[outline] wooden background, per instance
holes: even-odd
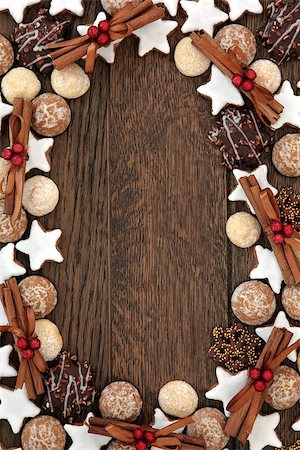
[[[207,140],[207,133],[213,123],[210,111],[210,102],[196,94],[196,88],[208,79],[209,73],[201,77],[189,78],[182,76],[174,66],[173,49],[182,36],[179,27],[170,39],[172,49],[169,56],[154,52],[141,59],[137,55],[138,41],[132,36],[118,48],[115,64],[110,66],[99,59],[92,81],[91,91],[82,98],[71,102],[73,120],[67,132],[55,139],[50,176],[60,188],[60,201],[55,211],[40,220],[48,229],[61,228],[63,232],[61,246],[65,259],[63,264],[48,264],[39,272],[55,283],[59,293],[58,306],[50,317],[59,327],[64,339],[64,348],[91,362],[97,373],[97,386],[100,390],[111,381],[122,379],[132,382],[140,391],[144,401],[143,420],[150,420],[160,386],[172,379],[185,379],[197,389],[201,406],[221,404],[205,400],[204,393],[215,380],[215,363],[206,357],[211,341],[211,329],[217,325],[225,325],[233,319],[229,306],[231,293],[239,283],[246,280],[255,263],[254,250],[242,250],[232,246],[225,236],[226,218],[238,208],[246,210],[246,206],[226,203],[227,194],[234,185],[232,175],[221,166],[220,154]],[[280,436],[285,444],[291,444],[300,435],[290,431],[291,422],[300,412],[297,405],[293,410],[282,414]],[[300,192],[300,181],[286,179],[275,171],[267,157],[271,171],[270,180],[278,187],[291,184]],[[0,424],[0,439],[8,446],[19,443],[19,436],[14,438],[7,424],[3,420]],[[299,63],[288,62],[282,68],[285,77],[293,81],[294,88],[299,76]],[[247,16],[238,21],[254,30],[264,23],[264,16]],[[100,8],[100,1],[90,1],[86,5],[85,22],[91,22]],[[0,14],[0,31],[8,37],[14,22],[5,14]],[[180,10],[179,23],[183,23],[184,15]],[[43,81],[43,88],[46,92],[50,85]],[[73,19],[74,27],[83,19]],[[230,448],[240,448],[232,443]],[[260,48],[259,55],[266,54]]]

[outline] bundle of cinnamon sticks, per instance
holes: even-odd
[[[240,178],[239,182],[248,198],[248,199],[252,206],[266,236],[276,257],[283,276],[284,281],[288,285],[300,282],[300,262],[294,253],[294,249],[300,250],[300,234],[295,231],[292,237],[286,238],[283,244],[275,244],[272,238],[271,222],[276,220],[280,221],[280,212],[274,195],[270,189],[266,189],[262,190],[254,174],[249,176]]]
[[[246,443],[258,415],[265,400],[268,389],[272,383],[272,380],[266,384],[266,389],[262,392],[258,392],[254,387],[254,382],[249,378],[247,385],[229,402],[227,409],[231,414],[225,426],[225,433],[230,436],[235,437],[243,443]],[[300,340],[289,346],[293,334],[285,329],[279,329],[274,327],[270,336],[259,358],[255,368],[260,369],[267,369],[275,373],[285,358],[300,345]]]
[[[134,443],[135,440],[133,434],[135,430],[140,429],[154,433],[156,440],[151,444],[155,447],[163,449],[172,449],[172,448],[184,450],[203,450],[206,446],[204,439],[193,437],[180,433],[175,433],[175,431],[192,423],[194,419],[190,416],[184,419],[181,419],[160,430],[155,429],[150,426],[143,426],[111,419],[106,419],[94,417],[90,418],[89,423],[89,433],[91,433],[114,438],[125,443]]]
[[[29,339],[34,336],[35,326],[35,318],[33,310],[29,307],[25,308],[23,303],[15,277],[0,285],[0,300],[2,303],[9,322],[8,326],[0,326],[0,332],[8,332],[12,334],[16,343],[19,337]],[[16,389],[22,389],[24,382],[26,386],[28,398],[34,400],[39,395],[44,393],[44,386],[42,378],[42,374],[48,370],[48,366],[40,352],[36,350],[32,359],[26,359],[22,357],[21,351],[16,348],[20,362],[16,383]]]

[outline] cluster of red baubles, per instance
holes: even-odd
[[[34,352],[40,349],[41,345],[41,343],[39,339],[35,337],[36,338],[32,338],[29,340],[24,337],[20,337],[17,341],[16,346],[21,352],[22,356],[24,359],[29,360],[33,358],[34,356]]]
[[[156,438],[155,434],[151,431],[144,431],[143,429],[139,428],[133,431],[133,436],[135,440],[135,443],[134,443],[136,450],[145,450],[155,442]]]
[[[93,25],[89,27],[87,34],[91,39],[96,40],[97,43],[101,46],[105,46],[109,44],[110,42],[110,38],[108,34],[108,33],[110,26],[109,21],[105,20],[99,22],[98,26]]]
[[[244,76],[237,74],[232,77],[232,83],[236,88],[240,89],[245,92],[251,92],[254,88],[254,79],[255,81],[257,75],[255,71],[252,69],[247,69],[244,74]]]
[[[279,244],[283,244],[285,239],[285,237],[291,237],[294,233],[294,229],[292,225],[290,224],[284,224],[278,220],[274,220],[271,224],[271,229],[273,233],[272,240],[273,238],[274,243]]]
[[[272,371],[268,369],[263,369],[254,368],[250,369],[249,374],[250,378],[254,381],[254,387],[257,392],[262,392],[266,389],[267,385],[268,382],[272,381],[273,377],[273,373]]]
[[[3,159],[11,161],[11,164],[18,167],[22,166],[23,162],[23,159],[24,147],[22,144],[16,143],[14,144],[13,144],[12,148],[6,148],[3,150],[1,155]]]

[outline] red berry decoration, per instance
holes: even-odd
[[[247,69],[245,72],[245,78],[247,78],[249,80],[253,81],[255,80],[257,76],[256,72],[252,69]]]
[[[140,428],[137,429],[133,431],[133,435],[136,440],[138,440],[142,438],[144,434],[143,430]]]
[[[273,238],[273,242],[276,244],[283,244],[284,242],[284,237],[283,235],[278,233],[279,234],[274,234],[272,238]]]
[[[15,166],[18,167],[22,166],[23,162],[23,157],[20,155],[13,155],[11,159],[12,166],[13,165]]]
[[[18,154],[19,155],[23,154],[24,148],[23,144],[20,144],[17,143],[13,144],[12,150],[14,154]]]
[[[32,349],[28,348],[28,349],[22,351],[22,357],[27,360],[29,360],[33,358],[34,356],[34,351]]]
[[[11,159],[13,155],[13,154],[10,148],[4,148],[6,149],[2,150],[2,154],[1,155],[3,159],[7,160],[11,160]]]
[[[39,339],[37,338],[32,338],[29,343],[30,348],[33,350],[39,350],[41,346],[41,343]]]
[[[262,379],[267,382],[270,382],[273,378],[273,372],[271,370],[265,369],[262,372]]]
[[[261,375],[261,373],[260,369],[256,368],[251,368],[249,372],[249,375],[252,380],[259,380]]]
[[[154,433],[150,431],[147,431],[144,433],[144,437],[147,443],[150,444],[154,443],[154,442],[156,439],[156,437]]]
[[[98,37],[97,42],[99,45],[104,46],[108,44],[109,44],[110,40],[109,36],[107,35],[109,34],[104,33],[100,33]]]
[[[109,32],[107,31],[110,29],[110,25],[108,21],[106,20],[102,21],[100,21],[98,25],[98,29],[103,33]]]
[[[265,381],[261,380],[259,380],[254,383],[254,387],[257,392],[262,392],[266,389],[266,385]]]
[[[232,77],[232,83],[235,87],[240,88],[242,85],[244,80],[242,76],[237,74]]]
[[[144,440],[138,440],[135,444],[135,446],[136,450],[147,450],[148,445],[147,444]]]
[[[290,224],[285,224],[283,227],[283,233],[285,237],[291,237],[294,233],[294,229],[292,225]]]
[[[271,229],[273,233],[278,233],[282,231],[283,229],[283,225],[280,221],[276,220],[273,220],[271,223]]]
[[[98,27],[94,26],[90,26],[87,33],[90,38],[93,39],[97,39],[97,36],[98,38],[99,32]]]
[[[241,87],[244,92],[251,92],[253,90],[254,86],[253,82],[251,80],[247,79],[244,81],[243,82]]]
[[[26,350],[28,348],[28,344],[29,344],[27,339],[23,337],[19,338],[18,339],[16,345],[19,350]]]

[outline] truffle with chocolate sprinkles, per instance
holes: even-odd
[[[247,328],[240,324],[235,324],[229,327],[215,327],[213,330],[214,345],[210,348],[208,353],[209,357],[213,359],[232,373],[237,373],[242,370],[246,369],[255,365],[263,348],[263,344],[260,338],[251,333]]]
[[[298,440],[290,446],[284,446],[280,448],[282,449],[275,449],[278,450],[300,450],[300,440]]]
[[[95,389],[95,380],[93,371],[87,362],[80,363],[76,357],[67,352],[62,352],[56,360],[54,365],[49,371],[45,378],[46,393],[43,408],[58,418],[60,421],[72,423],[81,422],[85,419],[90,406],[93,404],[96,392]]]
[[[282,0],[277,2],[273,1],[268,5],[269,18],[265,26],[260,29],[258,34],[261,38],[263,45],[267,47],[271,58],[274,61],[279,65],[285,61],[292,58],[300,58],[300,1]]]
[[[300,194],[295,193],[291,187],[287,188],[283,188],[279,193],[277,197],[276,197],[280,212],[281,219],[284,223],[288,223],[293,225],[296,230],[300,231]]]
[[[253,170],[261,163],[261,155],[268,147],[272,141],[268,133],[262,130],[261,126],[254,113],[248,108],[242,108],[228,107],[221,112],[214,128],[210,131],[208,136],[209,140],[219,147],[223,157],[223,163],[230,170],[237,168],[244,170],[250,169]]]

